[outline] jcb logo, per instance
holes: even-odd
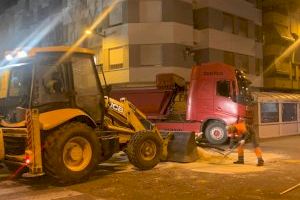
[[[118,112],[123,113],[124,109],[120,106],[114,103],[111,103],[110,108]]]

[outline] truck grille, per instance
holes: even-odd
[[[5,135],[4,140],[5,153],[9,155],[21,155],[25,153],[26,142],[26,138],[24,137],[12,137],[6,136]]]

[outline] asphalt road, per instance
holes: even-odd
[[[97,170],[90,179],[86,182],[65,187],[59,186],[52,182],[46,177],[31,179],[25,179],[9,180],[9,172],[5,169],[0,170],[0,199],[7,200],[53,200],[89,200],[120,199],[129,200],[136,199],[140,200],[145,199],[224,199],[247,199],[251,200],[262,199],[300,199],[300,187],[283,195],[278,194],[291,186],[300,183],[300,136],[288,137],[263,141],[261,144],[264,154],[264,158],[266,162],[264,167],[255,167],[256,160],[249,144],[246,153],[246,164],[242,166],[233,165],[232,162],[236,156],[236,152],[221,162],[214,162],[219,158],[213,154],[194,163],[183,164],[166,162],[160,164],[152,170],[146,171],[138,171],[128,163],[126,156],[122,155],[116,155],[112,160],[99,166]]]

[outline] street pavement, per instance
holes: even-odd
[[[9,172],[6,168],[1,166],[0,173],[0,200],[105,200],[104,198],[96,197],[86,193],[82,193],[68,188],[67,187],[57,186],[57,184],[52,182],[46,177],[42,177],[29,179],[25,179],[21,178],[17,179],[13,178],[13,174]],[[99,173],[109,170],[115,171],[117,173],[124,173],[135,170],[128,164],[128,160],[124,153],[119,153],[114,156],[110,161],[99,165],[99,169],[96,171]],[[121,166],[121,170],[117,168]]]
[[[213,163],[204,160],[203,158],[196,162],[186,164],[167,162],[161,163],[152,170],[144,171],[136,170],[128,161],[127,157],[123,154],[119,154],[115,156],[108,162],[101,164],[89,180],[85,182],[73,185],[63,187],[52,182],[46,177],[27,179],[23,178],[17,179],[11,179],[8,171],[4,168],[0,170],[0,200],[104,200],[161,199],[199,199],[203,200],[210,199],[241,199],[245,200],[270,199],[300,199],[300,187],[281,196],[279,193],[292,186],[300,183],[300,136],[293,136],[262,141],[261,145],[266,163],[266,167],[255,167],[256,160],[250,143],[248,144],[245,152],[246,164],[242,166],[233,165],[232,162],[237,156],[235,151],[226,161]]]
[[[61,187],[55,187],[41,188],[24,183],[21,183],[17,181],[5,180],[0,183],[0,199],[3,200],[78,200],[76,199],[85,200],[101,200],[101,198],[96,198],[91,196],[91,195],[80,193],[82,192],[75,191]]]

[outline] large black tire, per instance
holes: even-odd
[[[84,180],[86,180],[95,168],[101,155],[101,148],[100,143],[93,129],[87,125],[82,123],[77,122],[73,122],[65,125],[59,128],[55,131],[51,133],[46,137],[44,149],[43,154],[43,164],[46,174],[47,174],[54,178],[59,182],[65,184],[75,183]]]
[[[157,165],[160,161],[161,156],[162,152],[162,142],[161,138],[156,134],[158,133],[148,132],[138,132],[132,136],[128,144],[127,149],[127,153],[129,160],[133,165],[141,170],[146,170],[151,169]]]
[[[224,123],[217,121],[211,121],[213,122],[209,122],[205,129],[205,136],[207,140],[210,144],[218,145],[223,144],[227,142],[228,138],[225,125]]]

